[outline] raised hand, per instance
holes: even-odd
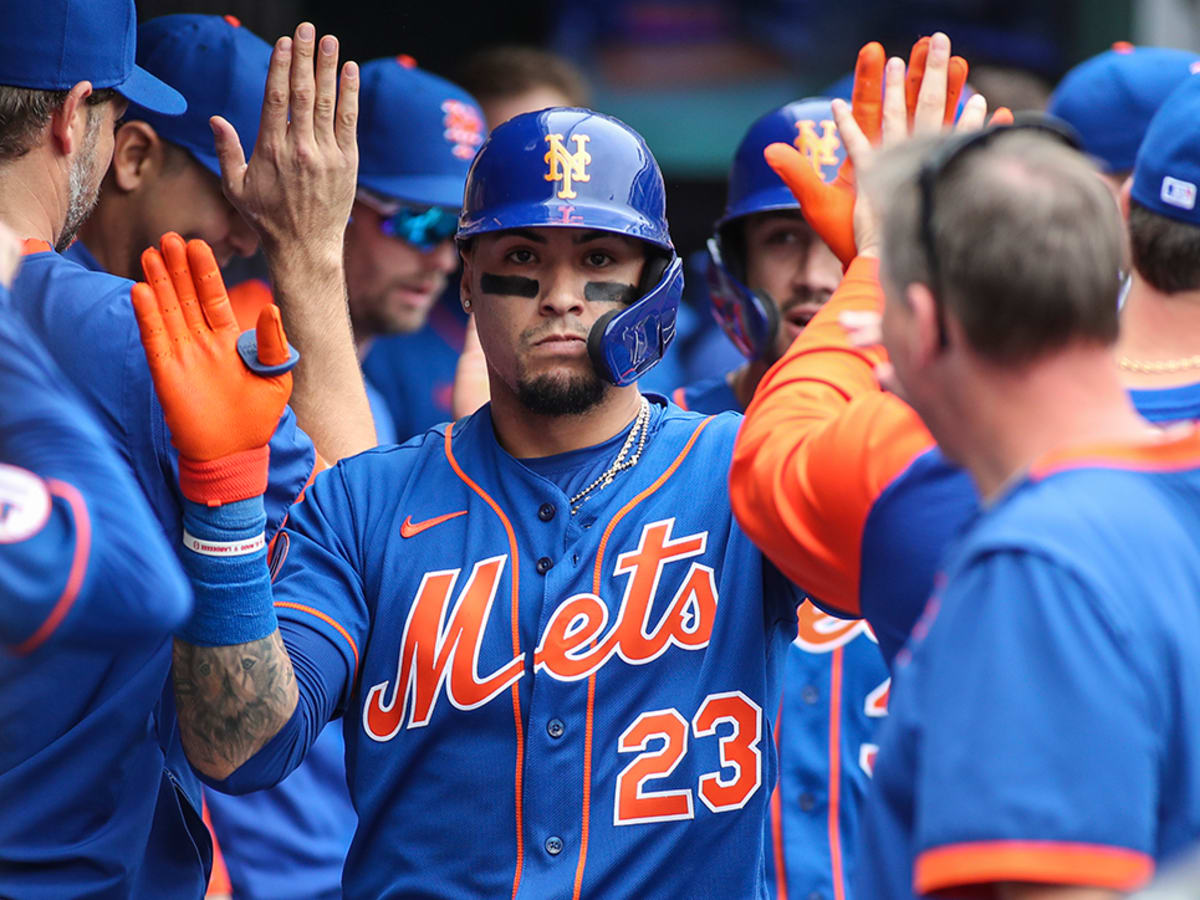
[[[291,393],[291,373],[262,376],[249,371],[236,350],[239,331],[214,255],[207,244],[197,239],[186,243],[174,232],[164,235],[158,248],[148,248],[141,257],[147,282],[133,285],[132,300],[153,381],[175,446],[184,460],[202,464],[251,452],[262,457],[262,481],[265,487],[266,448]],[[269,306],[260,313],[256,329],[259,362],[269,366],[287,363],[290,354],[277,308]],[[202,503],[214,500],[212,493],[192,497],[182,477],[185,495]],[[219,502],[242,498],[216,497]]]
[[[774,143],[765,148],[764,157],[795,195],[808,222],[844,265],[848,265],[856,254],[852,220],[855,196],[853,164],[848,156],[831,184],[825,184],[816,168],[793,144]],[[852,97],[853,113],[864,133],[874,135],[877,141],[881,129],[882,101],[882,79],[885,59],[884,48],[877,42],[870,42],[860,49],[856,65]]]
[[[864,46],[858,54],[850,111],[858,132],[866,138],[868,147],[883,142],[885,128],[890,124],[893,135],[901,127],[905,135],[911,131],[938,128],[952,121],[969,70],[965,59],[950,56],[948,37],[921,38],[912,48],[906,80],[903,62],[895,58],[887,67],[899,66],[900,79],[885,77],[885,54],[882,46],[875,41]],[[806,220],[846,266],[861,249],[855,239],[855,160],[849,153],[834,182],[826,185],[805,157],[792,145],[777,143],[767,147],[763,156],[796,196]],[[938,43],[930,65],[931,47],[936,39]],[[847,136],[839,129],[844,145]],[[888,109],[893,115],[888,123]]]
[[[259,233],[267,252],[290,243],[311,250],[323,249],[340,257],[344,232],[355,193],[358,160],[356,134],[359,83],[357,63],[347,62],[341,69],[339,90],[337,38],[327,34],[318,43],[312,23],[299,24],[293,38],[281,37],[274,46],[267,78],[259,132],[250,161],[246,162],[235,128],[219,115],[211,119],[226,197]]]

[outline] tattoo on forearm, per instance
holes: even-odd
[[[298,696],[293,669],[277,630],[266,638],[240,645],[221,647],[198,647],[179,640],[174,641],[173,679],[184,747],[192,763],[211,777],[224,778],[259,750],[287,722],[295,708]]]

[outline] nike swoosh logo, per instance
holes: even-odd
[[[428,529],[452,519],[468,514],[466,509],[456,512],[446,514],[428,519],[417,523],[413,523],[410,516],[406,517],[400,528],[402,538],[410,538]]]

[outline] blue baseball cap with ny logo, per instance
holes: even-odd
[[[133,0],[40,0],[5,4],[0,35],[0,85],[51,91],[68,90],[81,81],[89,81],[95,89],[112,88],[131,101],[165,114],[179,115],[187,108],[184,96],[135,64],[136,38],[136,14]]]

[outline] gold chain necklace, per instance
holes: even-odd
[[[575,515],[594,490],[601,490],[609,485],[618,473],[637,464],[644,449],[647,436],[650,413],[648,400],[642,395],[639,410],[632,427],[619,453],[607,470],[598,477],[588,486],[570,498],[570,514]],[[632,456],[627,457],[636,440],[637,446]]]
[[[1120,357],[1118,362],[1121,369],[1147,374],[1173,373],[1191,369],[1200,368],[1200,354],[1177,359],[1161,361],[1146,361],[1134,360],[1124,356]]]

